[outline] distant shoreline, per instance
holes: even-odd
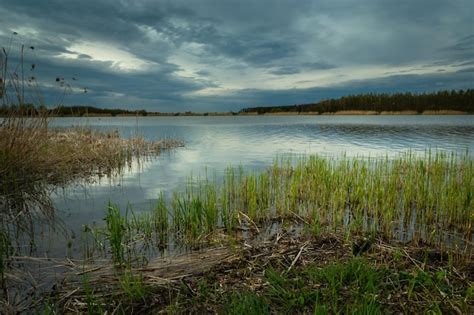
[[[374,111],[352,110],[346,110],[348,111],[326,112],[321,113],[315,112],[285,112],[263,113],[253,112],[241,113],[238,115],[245,116],[255,116],[259,115],[276,116],[336,116],[343,115],[341,116],[368,115],[370,116],[375,115],[473,115],[474,113],[467,112],[463,111],[447,110],[434,111],[430,110],[419,113],[415,111],[384,111],[380,112]]]
[[[435,93],[421,94],[401,93],[389,94],[385,93],[377,94],[372,93],[344,96],[337,99],[327,99],[316,103],[289,105],[249,107],[241,109],[237,112],[231,111],[220,111],[194,112],[190,110],[179,112],[173,112],[147,111],[143,109],[136,110],[115,108],[100,108],[92,106],[77,105],[71,106],[60,106],[50,109],[43,105],[37,107],[32,104],[22,104],[18,106],[13,105],[0,107],[0,116],[6,116],[13,114],[22,116],[47,115],[53,117],[120,117],[157,116],[161,117],[176,116],[221,116],[286,115],[388,115],[470,115],[474,114],[474,89],[454,91],[439,91]]]
[[[423,115],[427,116],[430,115],[440,115],[444,116],[455,115],[473,115],[474,113],[470,112],[450,110],[442,110],[436,111],[430,110],[419,113],[415,111],[385,111],[379,112],[373,111],[347,110],[349,111],[325,112],[321,113],[315,112],[284,112],[262,113],[255,112],[233,113],[229,112],[215,113],[147,113],[147,115],[135,114],[119,114],[115,115],[109,114],[95,114],[73,115],[50,115],[50,117],[61,118],[73,117],[77,118],[81,117],[85,118],[87,117],[91,118],[96,117],[203,117],[210,116],[214,117],[223,116],[371,116],[380,115],[384,116]]]

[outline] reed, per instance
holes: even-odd
[[[107,214],[105,218],[107,231],[107,237],[109,241],[111,251],[114,263],[118,265],[125,263],[125,250],[124,245],[126,229],[125,224],[125,220],[122,216],[119,209],[113,205],[109,204]]]
[[[158,200],[157,204],[153,213],[153,217],[152,221],[154,224],[154,228],[156,232],[157,236],[157,240],[160,247],[163,247],[167,245],[169,226],[169,215],[165,200],[163,193],[161,193]]]
[[[251,229],[265,226],[269,220],[295,219],[303,224],[307,230],[316,234],[326,232],[343,232],[348,239],[353,234],[368,233],[372,235],[383,235],[389,239],[420,240],[433,244],[444,244],[451,237],[449,246],[464,248],[471,242],[474,201],[473,161],[469,154],[454,155],[443,152],[428,152],[420,157],[408,152],[392,159],[386,157],[370,158],[327,157],[315,156],[280,158],[267,170],[246,174],[240,168],[229,168],[225,172],[222,180],[211,179],[196,180],[190,179],[185,189],[175,191],[170,202],[160,195],[155,210],[150,214],[141,214],[136,220],[136,234],[128,238],[146,240],[155,235],[157,246],[162,247],[170,236],[176,244],[194,244],[211,240],[216,231],[222,229],[228,234],[236,232],[245,225]]]
[[[94,180],[101,176],[118,176],[135,161],[141,162],[146,159],[158,155],[161,151],[181,145],[179,141],[170,140],[154,141],[146,141],[141,137],[121,138],[117,132],[99,132],[86,128],[64,129],[48,128],[49,120],[48,116],[34,117],[13,116],[4,119],[0,127],[0,209],[3,226],[9,225],[13,235],[19,231],[32,233],[33,222],[45,219],[53,223],[55,216],[55,212],[50,197],[52,190],[59,186],[63,186],[78,180]]]

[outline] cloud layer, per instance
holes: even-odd
[[[310,1],[124,1],[35,1],[25,0],[0,3],[0,40],[3,47],[10,48],[11,60],[17,61],[19,45],[34,46],[35,50],[27,49],[25,56],[29,76],[30,64],[35,64],[34,75],[39,81],[47,102],[54,103],[62,90],[55,83],[56,77],[64,78],[73,86],[64,99],[65,104],[84,104],[104,107],[141,108],[153,111],[227,111],[249,106],[305,103],[352,93],[369,92],[411,91],[418,92],[446,89],[473,88],[474,79],[474,29],[472,17],[474,6],[472,1],[412,0]]]

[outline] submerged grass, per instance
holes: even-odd
[[[384,158],[334,158],[314,156],[276,160],[272,167],[258,173],[244,174],[242,169],[227,168],[223,180],[190,180],[184,191],[175,191],[170,201],[161,195],[153,212],[124,219],[125,229],[135,234],[130,240],[142,239],[163,249],[170,236],[175,244],[196,245],[212,239],[216,232],[236,233],[244,229],[256,232],[272,220],[297,219],[307,231],[315,233],[343,231],[347,238],[362,231],[402,240],[421,240],[431,244],[467,250],[472,246],[472,230],[474,202],[474,172],[473,161],[469,154],[458,155],[441,152],[427,152],[423,157],[408,153],[393,159]]]

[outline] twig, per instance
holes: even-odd
[[[239,211],[239,215],[240,214],[246,218],[250,223],[252,223],[255,228],[258,234],[259,232],[260,234],[260,231],[258,227],[253,220],[244,213],[241,211]]]
[[[424,271],[417,263],[407,252],[405,249],[402,249],[406,257],[410,259],[413,263],[420,271]]]
[[[290,271],[300,257],[304,249],[309,243],[309,241],[308,241],[303,244],[303,245],[300,249],[296,257],[295,258],[292,262],[289,268],[287,270],[287,274]]]
[[[296,213],[290,209],[288,209],[290,213],[291,212],[294,215],[300,220],[307,225],[310,225],[309,222]]]
[[[279,241],[286,233],[277,233],[276,239],[274,243],[276,245]]]

